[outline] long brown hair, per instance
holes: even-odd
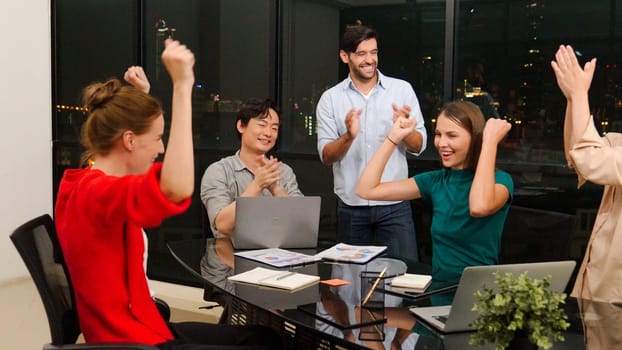
[[[85,149],[81,160],[85,163],[94,156],[108,154],[112,149],[124,131],[131,131],[138,135],[146,132],[155,118],[162,114],[162,108],[160,102],[153,97],[131,86],[123,86],[118,79],[111,79],[103,83],[99,82],[93,83],[84,88],[82,96],[83,103],[88,111],[87,121],[82,125],[81,142]]]
[[[482,135],[485,124],[485,119],[479,107],[473,103],[466,101],[453,101],[445,104],[439,113],[444,115],[468,131],[471,136],[471,142],[465,162],[466,168],[475,169],[479,159],[482,143]]]

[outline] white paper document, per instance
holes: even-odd
[[[279,248],[268,248],[266,249],[239,251],[234,253],[235,255],[277,267],[281,267],[303,265],[315,262],[321,260],[321,258],[314,256],[300,253]]]
[[[315,255],[315,256],[325,260],[338,262],[364,264],[368,262],[379,255],[388,248],[385,246],[378,246],[362,245],[362,246],[339,243],[335,245]]]

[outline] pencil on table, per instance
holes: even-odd
[[[363,300],[360,306],[364,306],[369,300],[376,288],[378,284],[383,277],[386,272],[387,268],[386,265],[384,268],[379,274],[372,285],[369,291]]]

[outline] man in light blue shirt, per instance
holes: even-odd
[[[418,260],[415,232],[410,202],[369,201],[356,196],[355,189],[363,169],[387,136],[396,117],[402,115],[413,118],[416,122],[412,132],[396,148],[385,168],[382,177],[383,182],[407,178],[408,174],[406,152],[417,155],[424,151],[427,137],[423,118],[415,92],[408,82],[385,76],[377,69],[378,60],[377,33],[367,26],[351,26],[346,29],[340,43],[340,58],[349,68],[349,76],[343,81],[324,92],[318,103],[316,111],[318,126],[318,152],[323,163],[333,167],[335,193],[340,199],[338,207],[338,239],[342,242],[357,244],[381,244],[388,245],[388,254]]]

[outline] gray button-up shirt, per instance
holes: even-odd
[[[426,149],[427,136],[424,121],[417,97],[410,84],[405,81],[385,76],[378,71],[379,80],[377,85],[367,99],[357,90],[349,76],[341,82],[323,93],[318,103],[316,111],[318,126],[318,141],[317,148],[321,158],[324,147],[346,133],[345,117],[350,110],[355,108],[364,110],[360,116],[360,129],[350,148],[342,159],[333,163],[334,185],[334,192],[346,204],[356,206],[364,205],[368,206],[394,204],[399,202],[371,201],[356,196],[355,191],[359,179],[365,167],[387,136],[393,125],[393,115],[392,102],[401,107],[406,104],[411,107],[410,118],[416,119],[415,131],[422,135],[422,146],[420,151],[412,154],[418,155]],[[382,174],[381,181],[385,182],[404,179],[408,176],[408,170],[405,144],[401,143],[392,154]]]
[[[206,170],[202,178],[201,185],[201,199],[207,211],[211,228],[216,238],[226,236],[217,231],[214,226],[215,219],[218,213],[242,194],[254,179],[254,174],[244,165],[239,156],[239,150],[233,155],[222,159],[210,165]],[[299,189],[294,172],[289,166],[283,163],[281,169],[281,179],[279,184],[289,196],[301,196],[303,195]],[[271,192],[267,189],[263,189],[262,196],[272,196]]]

